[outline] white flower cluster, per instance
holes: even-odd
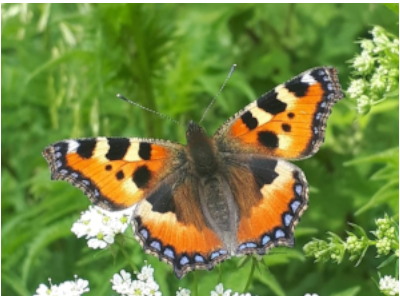
[[[191,291],[189,289],[183,288],[179,288],[179,291],[176,292],[176,296],[189,296],[191,295]]]
[[[398,64],[399,54],[399,39],[385,31],[382,27],[376,26],[371,32],[372,36],[372,40],[362,40],[360,44],[362,49],[361,54],[357,55],[352,62],[352,66],[355,71],[355,75],[361,77],[352,79],[349,87],[347,93],[350,98],[357,100],[357,106],[359,113],[366,113],[370,110],[371,106],[381,101],[386,98],[386,94],[398,90],[399,72]]]
[[[211,296],[251,296],[251,294],[250,293],[240,294],[236,292],[234,294],[230,294],[233,292],[232,291],[231,289],[226,289],[228,290],[224,291],[223,285],[224,284],[220,283],[215,287],[215,291],[211,291]]]
[[[87,211],[83,212],[79,220],[73,224],[71,231],[79,238],[85,236],[88,241],[88,247],[95,249],[99,248],[103,249],[114,242],[114,238],[116,234],[123,233],[127,228],[131,220],[132,209],[119,212],[111,212],[103,210],[97,207],[90,206]]]
[[[159,285],[155,281],[153,275],[155,270],[149,265],[145,265],[137,276],[137,280],[131,280],[131,274],[122,269],[119,274],[115,274],[111,280],[112,284],[112,289],[116,291],[119,294],[125,296],[161,296],[162,294],[159,290]]]
[[[399,295],[399,281],[394,278],[390,276],[385,276],[381,278],[380,279],[379,284],[379,288],[383,294],[384,293],[385,295],[396,296],[394,295]]]
[[[53,285],[49,277],[49,281],[50,287],[49,287],[44,284],[40,284],[36,292],[36,296],[79,296],[86,292],[90,290],[88,286],[89,282],[85,280],[79,278],[75,274],[75,281],[68,281],[64,282],[59,285]]]
[[[375,221],[377,226],[377,230],[373,232],[377,239],[376,246],[378,255],[388,255],[392,250],[392,245],[395,245],[399,243],[398,239],[398,235],[396,233],[395,222],[385,214],[384,218],[380,218]]]

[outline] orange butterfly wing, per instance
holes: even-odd
[[[326,122],[332,107],[343,96],[335,68],[322,67],[309,70],[297,76],[262,96],[227,121],[215,134],[215,139],[219,142],[220,148],[227,152],[231,149],[238,152],[265,154],[271,157],[276,157],[288,159],[300,159],[308,157],[316,153],[323,142],[325,133]]]
[[[228,120],[213,136],[223,156],[233,162],[229,175],[229,182],[239,209],[239,220],[236,235],[238,244],[237,253],[263,253],[270,248],[277,245],[293,246],[294,242],[293,236],[294,228],[308,205],[308,185],[303,172],[297,167],[280,159],[302,159],[315,154],[323,143],[327,119],[334,104],[343,97],[335,68],[321,67],[306,71],[265,94]]]
[[[269,248],[279,245],[293,246],[294,242],[293,235],[294,228],[302,214],[308,206],[308,185],[303,172],[297,167],[285,161],[266,158],[260,155],[238,155],[232,158],[232,164],[231,169],[227,176],[234,198],[237,204],[239,217],[236,234],[237,247],[236,254],[249,254],[253,253],[264,254]]]
[[[83,191],[94,204],[108,210],[121,210],[136,205],[133,216],[135,236],[146,251],[173,265],[176,274],[180,279],[189,271],[196,268],[211,269],[217,263],[229,257],[220,238],[208,227],[202,214],[196,183],[190,181],[187,170],[187,164],[185,148],[181,145],[165,141],[133,138],[106,138],[101,137],[94,139],[81,139],[61,141],[47,147],[42,153],[50,165],[53,180],[67,180]]]
[[[172,177],[166,180],[151,194],[147,197],[146,201],[139,203],[135,210],[134,219],[134,226],[136,235],[146,251],[157,256],[162,260],[172,265],[178,278],[182,278],[185,274],[191,270],[198,269],[212,269],[214,265],[228,258],[229,254],[220,238],[209,226],[205,220],[200,203],[199,194],[197,187],[198,183],[192,176],[185,176],[180,179]]]
[[[52,179],[59,180],[66,180],[83,191],[94,204],[108,210],[120,210],[130,207],[145,197],[149,192],[167,173],[179,168],[183,163],[176,158],[184,146],[168,142],[161,142],[157,143],[153,140],[149,140],[133,138],[111,138],[100,137],[91,139],[64,140],[51,145],[44,150],[43,154],[50,166]]]

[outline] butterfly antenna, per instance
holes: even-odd
[[[237,66],[237,64],[233,64],[228,75],[219,91],[216,95],[212,100],[211,102],[206,109],[199,123],[200,124],[203,120],[205,116],[213,104],[224,88],[231,76]]]
[[[122,95],[118,93],[116,96],[121,99],[125,101],[142,109],[155,114],[162,118],[168,119],[169,120],[183,127],[184,127],[182,124],[168,116],[161,113],[148,108],[143,106],[138,103],[132,101],[126,98]]]

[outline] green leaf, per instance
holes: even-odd
[[[297,226],[295,230],[295,237],[298,238],[304,236],[314,236],[320,231],[316,228],[312,227],[307,227]]]
[[[397,147],[395,148],[389,149],[369,156],[363,157],[348,161],[344,163],[344,166],[349,166],[364,163],[386,162],[387,162],[391,164],[398,165],[399,163],[399,148]]]
[[[22,264],[22,278],[23,282],[27,281],[29,273],[31,270],[30,268],[34,259],[40,254],[41,250],[47,246],[60,238],[72,235],[71,230],[71,224],[73,223],[73,219],[69,218],[55,224],[41,231],[33,240],[29,247],[29,250]]]
[[[395,254],[393,254],[390,256],[380,264],[377,268],[379,269],[391,264],[394,262],[395,262],[399,259],[398,258]]]
[[[359,286],[355,286],[338,292],[337,293],[333,293],[331,296],[353,296],[357,295],[357,294],[361,289],[361,287]]]
[[[284,290],[277,280],[275,276],[270,272],[269,271],[263,273],[262,276],[254,276],[273,291],[273,293],[278,296],[284,296],[286,295]]]
[[[303,262],[305,261],[305,257],[303,253],[302,252],[295,249],[283,248],[284,247],[280,248],[276,248],[272,249],[270,253],[264,257],[263,261],[267,264],[266,265],[270,267],[270,266],[286,264],[290,263],[290,261],[294,259]]]
[[[354,213],[355,216],[359,215],[363,213],[372,207],[381,203],[394,199],[396,203],[398,203],[399,195],[398,187],[399,183],[399,179],[395,179],[388,182],[379,189],[372,197],[369,202],[364,205]]]
[[[397,3],[384,3],[384,5],[394,12],[398,14],[399,14],[399,4]]]
[[[3,283],[10,286],[18,295],[23,296],[30,296],[34,294],[29,292],[29,291],[23,283],[23,281],[15,275],[12,275],[8,273],[6,273],[2,271],[2,289],[4,288]]]

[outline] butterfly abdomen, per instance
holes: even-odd
[[[234,200],[231,189],[222,175],[217,175],[214,177],[203,180],[199,180],[199,188],[198,186],[200,205],[207,225],[215,231],[224,243],[227,248],[230,252],[234,251],[236,243],[236,236],[231,234],[232,231],[236,231],[238,222],[238,208]]]

